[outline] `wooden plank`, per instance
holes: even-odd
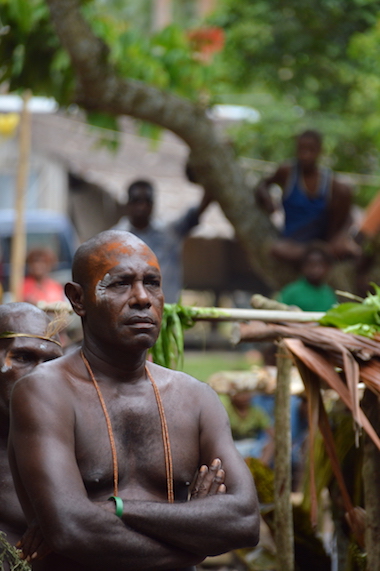
[[[29,164],[31,133],[31,128],[30,113],[28,109],[28,103],[31,97],[31,91],[25,91],[23,98],[23,107],[21,115],[19,131],[19,159],[16,179],[15,220],[14,232],[11,245],[11,249],[10,290],[13,301],[22,301],[22,285],[24,277],[24,273],[26,253],[26,239],[24,219],[25,201],[25,197],[29,168]]]

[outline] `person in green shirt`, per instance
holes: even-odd
[[[290,306],[296,306],[305,311],[326,311],[338,302],[334,291],[328,284],[326,280],[332,265],[332,258],[323,245],[313,245],[305,253],[301,266],[301,275],[299,279],[286,285],[279,293],[277,297],[277,300]]]
[[[227,412],[231,427],[231,431],[234,442],[237,449],[244,458],[254,457],[259,459],[265,464],[269,465],[273,457],[273,432],[271,419],[267,413],[261,408],[252,404],[253,391],[245,390],[239,391],[232,391],[228,394],[220,394],[219,397],[223,404]]]

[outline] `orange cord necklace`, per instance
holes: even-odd
[[[173,471],[173,467],[171,449],[167,424],[161,397],[157,386],[148,368],[145,366],[146,373],[153,387],[159,413],[164,450],[168,500],[169,503],[174,503]],[[114,490],[113,495],[118,497],[118,464],[116,446],[111,422],[104,399],[101,392],[90,365],[82,350],[81,351],[81,356],[95,388],[105,417],[111,449],[113,469],[113,484]]]

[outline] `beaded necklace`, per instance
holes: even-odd
[[[169,504],[174,502],[173,469],[172,457],[169,436],[165,414],[159,390],[148,368],[145,366],[146,373],[153,387],[159,413],[164,450],[168,500]],[[116,446],[112,426],[105,402],[90,365],[81,349],[81,356],[95,388],[105,417],[112,455],[114,496],[118,496],[118,464]]]

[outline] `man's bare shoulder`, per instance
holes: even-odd
[[[42,389],[46,392],[52,390],[58,390],[61,392],[67,384],[63,380],[69,379],[73,376],[73,372],[75,368],[75,363],[76,359],[75,355],[70,353],[49,361],[44,362],[38,365],[28,374],[20,378],[15,384],[13,392],[23,392],[23,391],[36,389],[37,390]]]
[[[335,174],[333,174],[332,183],[332,192],[335,198],[339,199],[347,197],[351,197],[353,193],[353,189],[351,185],[346,182],[342,180]]]
[[[149,368],[151,373],[161,386],[169,386],[170,388],[182,391],[186,390],[188,395],[189,394],[199,395],[200,398],[205,395],[210,395],[211,399],[214,395],[217,400],[217,396],[214,390],[207,384],[184,372],[176,370],[168,369],[152,363],[149,363]]]
[[[273,174],[266,179],[269,184],[276,184],[283,188],[285,186],[292,168],[293,163],[289,161],[283,163],[279,165]]]

